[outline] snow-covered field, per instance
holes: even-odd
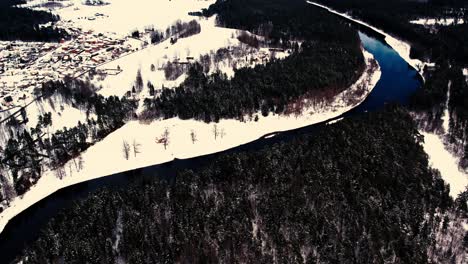
[[[67,176],[60,180],[53,171],[47,171],[33,187],[22,197],[17,197],[11,202],[11,206],[5,209],[0,215],[0,232],[9,220],[33,204],[62,188],[78,183],[120,172],[156,164],[160,164],[178,158],[187,158],[219,152],[255,140],[268,133],[289,130],[328,120],[344,113],[359,105],[367,96],[379,81],[381,74],[379,67],[370,74],[366,71],[354,85],[335,97],[331,103],[307,107],[300,116],[285,116],[271,115],[264,117],[258,112],[259,120],[243,122],[235,120],[221,120],[217,125],[191,120],[181,120],[177,118],[155,121],[150,124],[143,124],[136,121],[131,121],[122,127],[91,147],[82,154],[83,166],[78,172],[73,160],[64,166]],[[132,151],[128,160],[125,159],[122,149],[124,140],[132,146],[134,142],[139,146],[139,153],[135,157]],[[365,84],[366,90],[355,104],[349,105],[345,99],[348,94],[355,92],[361,88]],[[167,128],[169,132],[169,144],[166,149],[157,141]],[[370,53],[364,52],[368,68],[373,57]],[[196,142],[192,142],[192,130],[196,137]],[[214,131],[218,131],[216,140]]]
[[[424,137],[424,142],[423,146],[426,153],[428,154],[429,158],[430,165],[434,168],[439,170],[444,181],[450,185],[450,195],[455,198],[456,198],[458,194],[464,191],[466,186],[468,186],[468,175],[460,170],[458,166],[458,160],[451,152],[446,149],[441,137],[433,133],[421,132]]]
[[[323,8],[327,10],[332,13],[339,15],[353,21],[370,28],[379,33],[385,36],[385,41],[410,65],[414,68],[420,73],[421,77],[423,77],[423,70],[425,65],[433,66],[435,63],[429,63],[416,59],[410,59],[410,51],[411,47],[408,43],[398,39],[385,32],[384,31],[366,23],[362,21],[356,19],[349,15],[345,13],[341,13],[332,9],[328,7],[312,1],[307,1],[307,3]]]
[[[194,11],[198,11],[205,8],[216,1],[212,0],[135,0],[131,1],[121,0],[105,0],[103,5],[85,5],[86,0],[65,0],[53,2],[46,0],[31,0],[20,7],[27,7],[39,10],[46,10],[60,16],[61,20],[71,20],[79,27],[101,33],[112,33],[120,36],[124,36],[135,29],[142,30],[149,26],[162,30],[177,20],[187,21],[194,18],[187,13]],[[48,6],[52,3],[55,6]]]
[[[87,29],[102,33],[114,33],[123,37],[135,29],[142,30],[149,26],[154,26],[155,29],[164,30],[170,25],[177,20],[188,21],[194,18],[187,13],[207,8],[211,4],[215,2],[214,0],[134,0],[130,1],[126,0],[106,0],[107,5],[96,6],[83,4],[85,0],[71,0],[62,2],[65,3],[69,2],[73,4],[68,7],[52,11],[60,16],[62,20],[71,20],[80,27],[85,30]]]

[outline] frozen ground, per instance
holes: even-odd
[[[47,171],[33,187],[22,197],[18,197],[13,200],[10,207],[0,214],[0,230],[2,230],[8,221],[13,217],[38,201],[62,188],[78,183],[120,172],[156,164],[160,164],[178,158],[188,158],[222,151],[255,140],[268,133],[293,129],[324,121],[336,117],[360,104],[367,96],[375,86],[381,76],[380,67],[371,72],[366,71],[354,85],[335,97],[332,102],[308,107],[298,116],[285,116],[271,115],[264,117],[258,112],[259,122],[251,121],[243,122],[235,120],[221,120],[217,125],[191,120],[181,120],[177,118],[155,121],[149,124],[143,124],[136,121],[131,121],[90,148],[82,154],[83,164],[82,169],[78,171],[72,160],[63,167],[68,175],[61,180],[56,177],[54,171]],[[135,142],[139,145],[139,154],[130,153],[130,158],[125,160],[122,149],[124,140],[131,145]],[[349,105],[344,98],[362,88],[363,86],[366,90],[354,104]],[[157,141],[167,128],[169,132],[169,144],[166,149]],[[373,57],[370,53],[364,52],[368,68]],[[191,135],[192,130],[196,136],[196,140],[193,144]],[[216,140],[214,131],[218,131]]]
[[[425,65],[434,65],[433,63],[429,63],[416,59],[410,59],[410,52],[411,46],[407,43],[394,37],[387,33],[373,26],[359,20],[355,19],[349,15],[345,13],[341,13],[332,9],[328,7],[312,1],[307,1],[307,3],[326,9],[330,12],[341,16],[356,22],[360,24],[368,27],[385,36],[385,41],[410,65],[414,68],[420,73],[421,77],[423,77],[422,73]]]
[[[198,11],[209,6],[215,0],[134,0],[130,1],[126,0],[105,0],[109,5],[94,6],[84,5],[82,0],[63,1],[63,5],[70,1],[71,5],[65,8],[54,10],[53,12],[61,17],[62,20],[73,20],[77,25],[85,30],[87,29],[102,33],[111,32],[121,36],[125,36],[135,29],[142,30],[149,26],[153,26],[157,29],[164,30],[170,25],[177,20],[187,21],[194,18],[187,13],[194,11]]]
[[[421,132],[424,137],[424,142],[423,146],[426,153],[428,154],[429,158],[430,165],[434,168],[439,170],[444,181],[450,185],[450,195],[455,198],[456,198],[458,194],[464,191],[466,186],[468,186],[468,175],[460,170],[459,171],[458,164],[458,159],[451,153],[446,149],[441,137],[433,133]]]

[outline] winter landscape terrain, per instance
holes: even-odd
[[[423,46],[386,24],[375,23],[365,12],[325,1],[277,0],[156,0],[125,1],[121,0],[39,0],[25,1],[7,0],[3,6],[26,16],[42,16],[27,37],[8,32],[0,36],[0,236],[10,234],[8,225],[14,218],[61,189],[99,178],[154,165],[228,151],[213,159],[207,168],[177,172],[177,181],[172,185],[163,181],[136,183],[121,190],[102,190],[62,211],[17,251],[13,257],[21,263],[67,263],[234,262],[409,263],[466,263],[468,256],[468,164],[466,122],[467,64],[447,53],[435,58],[415,51]],[[400,107],[373,91],[382,82],[389,82],[378,60],[391,56],[364,44],[358,32],[360,26],[372,31],[407,63],[409,72],[415,70],[421,87]],[[466,17],[453,15],[457,0],[448,17],[436,17],[429,13],[407,15],[407,23],[428,34],[466,27]],[[253,151],[229,153],[235,147],[318,123],[318,131]],[[378,100],[381,109],[375,110],[364,102]],[[83,237],[79,233],[97,233],[96,238]],[[347,229],[343,223],[356,219]],[[0,255],[6,250],[0,240]],[[270,220],[283,219],[278,226]]]

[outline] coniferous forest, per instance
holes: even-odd
[[[454,203],[448,195],[448,188],[438,174],[428,166],[427,157],[421,146],[421,138],[410,116],[403,109],[389,108],[383,112],[364,114],[318,130],[316,134],[299,136],[290,142],[276,144],[257,151],[226,154],[217,158],[208,166],[197,171],[180,171],[172,183],[157,179],[140,182],[125,190],[103,190],[60,214],[44,230],[39,239],[25,251],[25,263],[159,263],[181,262],[186,263],[300,263],[428,263],[428,250],[438,250],[434,238],[434,229],[445,221],[433,213],[453,211],[466,215],[466,201]]]

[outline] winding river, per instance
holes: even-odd
[[[100,188],[121,188],[138,181],[153,177],[172,179],[178,169],[196,169],[207,164],[214,158],[224,153],[235,152],[245,150],[252,150],[281,141],[287,141],[299,134],[309,133],[326,125],[328,121],[298,129],[285,132],[276,133],[274,137],[263,137],[257,140],[223,152],[184,160],[176,160],[163,164],[116,174],[82,183],[62,189],[42,200],[21,213],[11,220],[0,235],[0,263],[9,263],[20,253],[26,243],[33,241],[39,236],[41,228],[62,209],[71,206],[77,201],[86,197]],[[382,73],[381,78],[371,93],[361,105],[335,119],[345,118],[362,112],[373,111],[383,108],[385,104],[396,102],[405,105],[413,92],[421,86],[422,80],[418,73],[394,50],[385,43],[381,37],[361,28],[359,34],[364,48],[373,55],[380,65]]]

